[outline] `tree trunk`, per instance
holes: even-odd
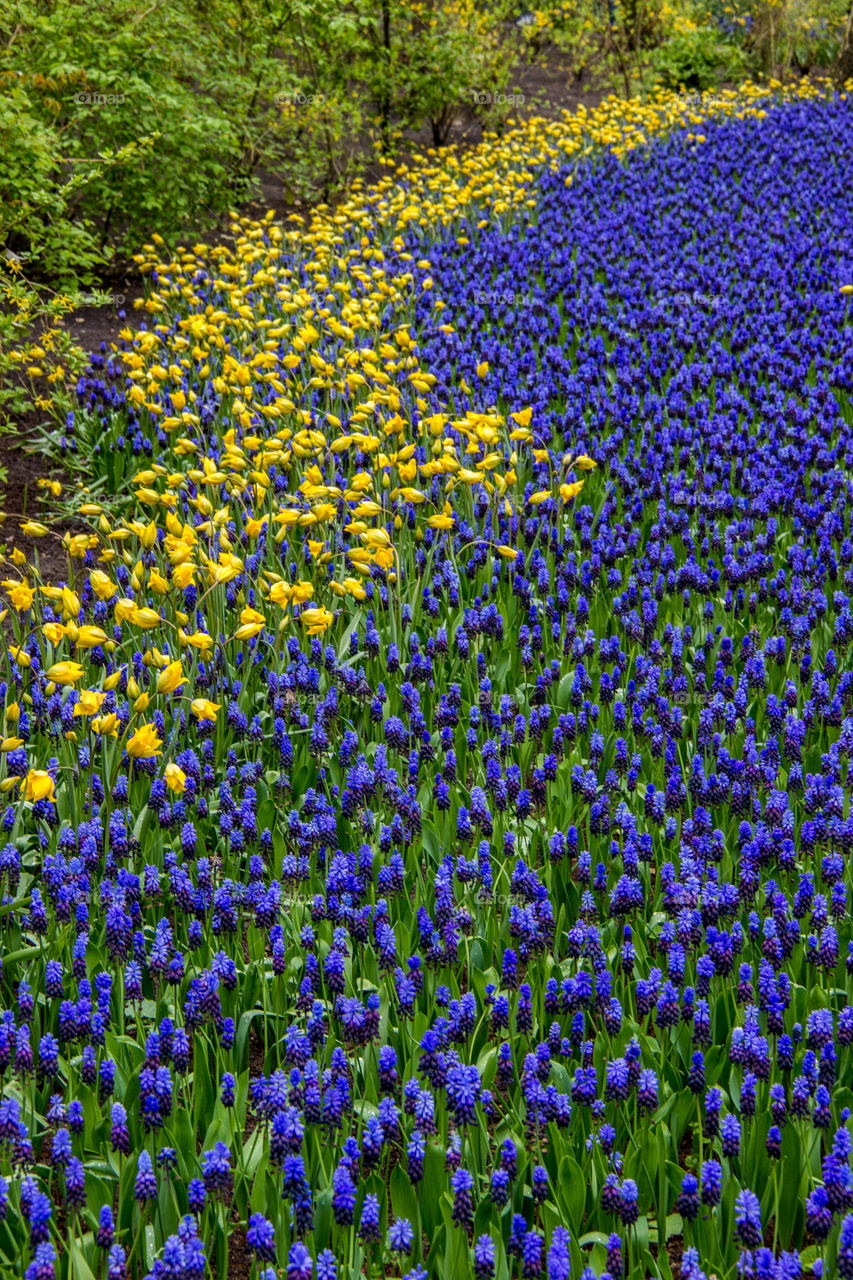
[[[847,80],[853,80],[853,0],[851,0],[851,5],[849,10],[844,34],[835,71],[835,77],[838,85],[842,86]]]

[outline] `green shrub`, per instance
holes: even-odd
[[[575,80],[580,80],[588,67],[602,51],[609,15],[607,0],[551,0],[538,6],[532,12],[520,14],[522,36],[529,53],[534,60],[553,45],[559,49],[570,59]]]
[[[744,51],[734,44],[722,40],[712,28],[704,26],[675,32],[654,51],[651,57],[651,64],[657,80],[666,88],[677,89],[681,87],[701,91],[717,87],[724,82],[742,79],[748,68],[748,60]]]
[[[849,11],[849,0],[706,0],[702,10],[703,20],[741,48],[752,72],[784,77],[796,69],[804,72],[814,67],[827,68],[836,62],[840,53]]]
[[[77,0],[13,0],[0,21],[0,201],[17,213],[0,246],[36,253],[42,270],[54,280],[83,276],[116,254],[126,258],[155,228],[168,239],[209,222],[257,191],[259,173],[280,179],[285,200],[327,198],[347,183],[357,165],[374,151],[381,133],[387,150],[393,130],[430,124],[435,142],[444,142],[455,111],[477,89],[493,91],[504,84],[499,23],[470,0],[386,1],[389,36],[387,49],[382,8],[367,0],[156,0],[151,4],[112,0],[85,7]],[[157,141],[131,164],[97,170],[97,159],[147,137]],[[88,171],[90,180],[60,200],[59,192],[77,171]],[[36,221],[26,212],[32,205],[41,210]]]
[[[507,101],[509,62],[503,54],[498,20],[471,0],[453,0],[449,4],[428,0],[423,4],[400,3],[392,8],[392,41],[388,70],[391,102],[404,126],[428,125],[435,147],[444,144],[461,106],[469,105],[493,124],[500,123],[515,103]]]

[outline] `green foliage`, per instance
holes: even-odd
[[[535,59],[553,44],[570,58],[575,79],[581,79],[585,71],[600,53],[609,20],[608,0],[552,0],[531,13],[520,15],[522,35],[530,55]]]
[[[404,125],[416,129],[423,121],[429,126],[435,146],[445,143],[460,105],[470,105],[493,122],[502,121],[513,104],[506,101],[509,66],[502,47],[499,24],[469,0],[444,6],[433,2],[422,5],[400,4],[392,9],[392,44],[386,64],[389,99]]]
[[[61,416],[70,406],[68,383],[85,365],[85,354],[63,327],[63,318],[72,308],[78,291],[74,282],[91,283],[104,256],[97,251],[89,224],[84,219],[72,220],[73,201],[91,182],[140,159],[156,140],[156,135],[115,151],[104,151],[99,163],[77,169],[65,183],[51,183],[41,164],[43,157],[38,145],[23,153],[34,157],[33,169],[23,171],[19,188],[12,188],[0,206],[0,425],[5,426],[10,415],[19,415],[35,409]],[[73,292],[58,292],[42,279],[31,279],[28,273],[34,265],[42,273],[51,270],[58,284],[69,284]],[[37,145],[43,140],[39,129],[33,132]],[[14,160],[20,164],[20,153],[14,152]],[[95,293],[92,300],[101,301],[101,294]]]
[[[147,5],[112,0],[84,9],[72,0],[15,0],[0,22],[0,201],[12,214],[0,224],[0,247],[36,252],[40,268],[56,283],[85,279],[116,255],[126,257],[156,229],[168,240],[178,231],[211,223],[238,202],[258,193],[260,174],[279,180],[285,200],[327,198],[345,185],[381,139],[387,150],[393,129],[431,127],[435,142],[444,142],[457,109],[477,91],[493,92],[505,83],[499,24],[468,0],[431,0],[426,5],[389,0],[384,9],[362,0],[209,0],[156,0]],[[155,141],[130,164],[99,166],[100,159],[147,138]],[[74,187],[66,184],[79,172],[88,180]]]
[[[701,91],[741,80],[747,76],[786,77],[793,72],[837,66],[840,79],[853,74],[853,53],[848,52],[848,63],[841,57],[846,37],[853,50],[853,25],[848,0],[586,0],[542,0],[528,13],[516,6],[512,10],[514,21],[519,22],[525,50],[533,60],[555,46],[570,58],[576,79],[593,68],[606,83],[617,81],[626,96],[651,90],[655,85]]]
[[[795,70],[806,71],[816,67],[827,68],[836,62],[840,54],[849,8],[848,0],[708,0],[699,10],[698,20],[706,23],[722,35],[730,45],[742,51],[752,72],[784,77]]]
[[[652,53],[651,64],[657,79],[664,87],[674,89],[683,88],[701,91],[711,89],[725,82],[743,78],[748,68],[748,60],[744,51],[735,44],[725,41],[710,27],[703,26],[676,32]]]

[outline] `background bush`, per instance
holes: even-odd
[[[387,5],[388,48],[382,6],[365,0],[270,0],[156,0],[150,5],[107,0],[93,7],[74,0],[17,0],[0,17],[0,197],[5,210],[0,246],[21,255],[36,253],[40,269],[58,283],[85,280],[88,270],[131,252],[156,229],[164,236],[210,221],[259,190],[259,174],[278,179],[284,200],[329,198],[378,147],[388,150],[401,129],[428,127],[435,142],[444,142],[455,108],[475,90],[496,91],[506,81],[499,18],[468,1]],[[144,139],[154,140],[131,164],[100,166],[98,158]],[[75,172],[90,179],[67,192],[66,185]]]

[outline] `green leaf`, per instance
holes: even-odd
[[[154,1228],[152,1224],[146,1224],[144,1231],[144,1247],[146,1264],[149,1270],[153,1269],[156,1258],[156,1242]]]
[[[186,1108],[180,1106],[176,1111],[173,1126],[173,1133],[180,1171],[183,1178],[187,1181],[193,1174],[195,1163],[196,1142],[190,1115]]]
[[[572,1157],[567,1155],[561,1161],[557,1192],[565,1214],[566,1225],[572,1235],[578,1235],[583,1221],[586,1201],[586,1180],[578,1164]]]
[[[428,1236],[430,1242],[429,1257],[430,1271],[432,1275],[439,1276],[450,1275],[442,1265],[446,1250],[446,1228],[443,1222],[435,1232]]]
[[[447,1226],[447,1241],[445,1250],[443,1274],[449,1277],[463,1277],[468,1275],[471,1269],[467,1236],[461,1228],[456,1226]]]
[[[75,1280],[97,1280],[88,1263],[82,1248],[76,1236],[72,1236],[71,1244],[72,1266]]]
[[[442,1216],[440,1204],[441,1191],[446,1182],[444,1166],[444,1154],[441,1148],[428,1144],[424,1160],[424,1176],[419,1186],[419,1199],[421,1208],[423,1228],[430,1240],[442,1222]]]
[[[214,1101],[215,1093],[207,1061],[206,1044],[202,1038],[196,1036],[193,1060],[193,1076],[192,1085],[194,1097],[194,1119],[196,1132],[201,1132],[202,1126],[207,1127],[206,1120],[210,1114]]]
[[[683,1230],[683,1220],[680,1214],[674,1213],[667,1216],[665,1226],[665,1239],[668,1240],[672,1237],[682,1234]]]
[[[408,1219],[414,1228],[416,1240],[420,1238],[420,1214],[418,1198],[410,1178],[401,1164],[396,1164],[392,1173],[390,1182],[391,1202],[395,1218],[400,1217]]]
[[[315,1204],[313,1233],[316,1251],[319,1253],[328,1246],[331,1234],[332,1212],[332,1188],[326,1188],[318,1194]]]

